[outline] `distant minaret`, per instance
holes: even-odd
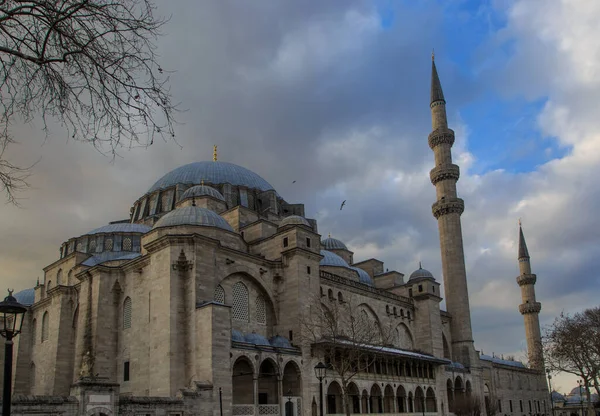
[[[430,104],[433,130],[428,137],[429,146],[434,151],[435,166],[430,172],[431,183],[436,187],[437,202],[432,205],[433,216],[438,220],[443,273],[447,310],[452,317],[451,323],[452,351],[453,359],[468,367],[475,364],[476,356],[473,342],[469,301],[464,256],[461,222],[460,217],[464,210],[464,201],[457,197],[456,183],[460,174],[459,167],[452,163],[451,148],[455,140],[454,131],[448,128],[445,105],[446,104],[434,60],[432,56],[431,100]]]
[[[534,369],[543,370],[544,367],[539,319],[539,313],[541,309],[541,303],[536,302],[535,291],[536,275],[531,273],[530,257],[528,251],[522,229],[521,223],[519,220],[519,240],[518,257],[520,274],[516,279],[521,289],[521,294],[523,303],[519,305],[519,311],[523,315],[524,319],[529,361],[530,367]]]

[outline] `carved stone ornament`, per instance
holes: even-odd
[[[535,274],[525,274],[517,277],[516,280],[519,285],[519,286],[528,285],[532,285],[536,283],[537,278]]]
[[[460,198],[447,198],[439,200],[432,205],[432,212],[435,218],[437,219],[441,216],[453,213],[462,214],[464,211],[464,201]]]
[[[443,165],[433,168],[430,172],[430,179],[433,185],[435,185],[442,180],[446,180],[451,179],[457,181],[460,176],[460,170],[458,165],[452,164],[446,164],[448,165]]]
[[[455,139],[454,131],[450,129],[438,129],[433,131],[433,132],[429,134],[428,141],[429,145],[432,150],[437,146],[441,144],[449,144],[451,147],[454,143]]]
[[[541,303],[537,302],[531,302],[529,303],[520,304],[519,306],[519,310],[521,314],[539,313],[541,310]]]

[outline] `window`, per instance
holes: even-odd
[[[343,303],[344,302],[342,293],[340,292],[339,291],[337,295],[339,303]]]
[[[423,292],[423,286],[421,285],[418,286],[418,291],[421,292]]]
[[[307,269],[307,274],[309,274],[310,276],[311,272],[311,267],[309,266],[307,266],[306,271]]]
[[[123,381],[129,381],[130,379],[130,363],[129,361],[125,361],[124,363],[123,374]]]
[[[293,331],[291,330],[289,330],[289,341],[293,341]]]
[[[520,410],[522,413],[523,411],[523,404],[522,400],[519,400]]]
[[[92,253],[96,251],[96,242],[95,240],[91,240],[89,244],[89,248],[88,252]]]
[[[245,285],[241,281],[234,284],[232,292],[233,294],[233,301],[232,310],[233,318],[237,320],[248,321],[248,291]]]
[[[309,249],[311,246],[311,240],[308,236],[306,239],[306,245]]]
[[[37,339],[37,323],[36,319],[33,319],[32,324],[31,341],[33,346],[36,343]]]
[[[132,302],[130,297],[126,297],[123,304],[123,329],[127,329],[131,328],[132,306]]]
[[[219,285],[215,288],[214,295],[214,301],[219,303],[224,304],[225,302],[225,293],[223,287],[220,285]]]
[[[513,411],[513,407],[512,400],[509,400],[509,407],[511,414]]]
[[[413,297],[413,291],[411,287],[409,290],[409,297]]]
[[[43,314],[42,322],[42,326],[41,341],[43,342],[47,340],[49,335],[49,315],[47,311]]]
[[[531,401],[530,399],[528,405],[529,403],[529,412],[532,412],[532,406]]]
[[[288,247],[289,242],[288,241],[288,237],[284,237],[286,238],[283,238],[283,247]]]
[[[334,298],[332,289],[329,289],[328,292],[328,296],[329,300],[333,300]]]
[[[435,286],[432,286],[432,292],[435,293]]]
[[[46,287],[46,291],[50,290],[52,286],[52,282],[50,281],[48,281]]]
[[[400,316],[403,317],[404,317],[404,310],[402,309],[400,309]]]
[[[498,399],[498,410],[501,414],[502,410],[502,403],[500,399]]]
[[[63,274],[62,269],[59,269],[57,273],[56,282],[57,285],[62,285],[63,283],[62,278]]]
[[[389,305],[386,305],[386,314],[390,315],[388,314],[390,314],[390,309]]]
[[[112,251],[113,249],[113,239],[111,238],[107,238],[104,243],[104,247],[105,251]]]
[[[407,317],[410,321],[411,318],[411,314],[410,311],[407,311]]]
[[[266,309],[265,302],[264,298],[260,295],[256,298],[256,319],[258,323],[262,324],[266,324]]]
[[[397,316],[397,308],[395,307],[393,307],[393,315],[396,316]]]
[[[125,251],[132,251],[132,240],[130,237],[127,237],[123,238],[122,246],[122,250]]]

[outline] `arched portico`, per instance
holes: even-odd
[[[433,413],[437,411],[437,405],[436,398],[434,390],[430,387],[427,390],[426,394],[425,403],[425,411],[429,413]]]
[[[394,392],[392,387],[388,384],[384,389],[383,410],[384,413],[394,413],[395,411],[394,398]]]
[[[424,409],[424,400],[425,398],[424,393],[421,387],[417,387],[415,390],[415,396],[414,411],[418,413],[423,413]]]
[[[360,393],[355,383],[352,382],[348,384],[348,392],[350,403],[350,409],[352,413],[357,414],[361,413]]]
[[[406,392],[405,388],[401,385],[399,385],[397,389],[396,395],[397,401],[397,412],[400,413],[406,413],[407,411],[406,396]]]
[[[258,405],[271,405],[279,403],[278,378],[279,374],[276,363],[270,359],[265,359],[260,366],[258,381]]]
[[[329,383],[327,390],[326,403],[326,413],[329,414],[343,413],[343,397],[342,390],[338,382],[333,381]]]
[[[370,413],[382,413],[383,411],[382,393],[379,385],[375,384],[371,387],[370,398]]]

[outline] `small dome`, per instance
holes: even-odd
[[[556,391],[553,391],[551,394],[554,401],[564,401],[565,399],[565,397],[561,394]]]
[[[347,246],[341,241],[339,239],[331,238],[333,237],[329,237],[321,241],[322,242],[323,248],[327,250],[339,249],[348,250]]]
[[[292,215],[285,217],[281,222],[279,226],[280,227],[282,227],[288,225],[302,225],[310,227],[310,223],[304,218],[300,216],[296,215]]]
[[[343,258],[332,252],[325,250],[321,250],[320,253],[323,257],[320,262],[320,266],[327,266],[338,267],[351,268],[348,264]]]
[[[196,185],[186,190],[182,195],[181,200],[188,198],[195,197],[208,196],[212,197],[221,201],[225,201],[224,196],[217,190],[209,186],[203,185]]]
[[[373,286],[373,282],[370,275],[365,271],[364,270],[357,267],[350,266],[350,270],[351,269],[357,272],[359,276],[359,281],[370,286]]]
[[[270,340],[270,344],[275,347],[280,348],[292,348],[290,341],[286,338],[278,335],[273,337]]]
[[[420,267],[410,275],[409,282],[410,280],[426,278],[427,279],[431,279],[436,280],[431,272],[427,270],[422,268],[419,264]]]
[[[234,329],[232,329],[231,334],[232,341],[240,342],[244,342],[244,338],[243,334],[239,331]]]
[[[33,305],[34,301],[35,294],[34,293],[34,288],[29,288],[31,289],[26,289],[16,293],[13,295],[16,300],[20,303],[25,306],[29,306]]]
[[[157,221],[153,228],[168,227],[183,225],[196,225],[220,228],[229,231],[234,231],[226,220],[216,213],[207,209],[195,206],[184,207],[178,208],[166,214]]]
[[[83,235],[88,235],[106,233],[139,233],[143,234],[149,232],[152,228],[148,226],[143,224],[127,223],[116,223],[112,224],[109,224],[95,229]]]
[[[267,339],[263,336],[259,334],[253,333],[248,333],[250,334],[246,334],[244,338],[244,342],[256,345],[260,345],[269,346],[271,345]]]

